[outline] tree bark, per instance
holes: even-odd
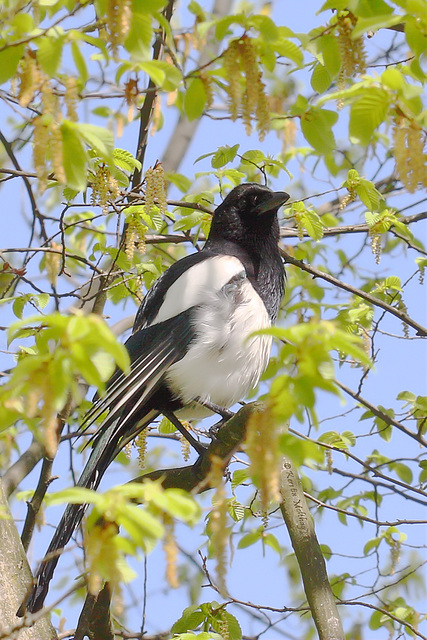
[[[345,640],[345,636],[335,601],[329,581],[323,556],[315,531],[313,519],[307,505],[299,477],[295,467],[289,459],[284,456],[281,477],[281,485],[282,503],[280,508],[294,548],[303,581],[305,593],[320,640]]]
[[[0,640],[6,639],[23,640],[56,640],[57,636],[51,623],[48,615],[40,616],[27,616],[23,618],[18,618],[14,615],[23,600],[32,581],[32,576],[20,538],[8,506],[7,500],[0,480]]]

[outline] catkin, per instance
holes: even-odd
[[[145,178],[145,213],[149,216],[154,205],[156,204],[159,210],[161,215],[165,215],[167,208],[166,184],[164,170],[161,164],[159,163],[153,168],[149,168],[146,173]]]
[[[265,85],[262,81],[262,74],[259,67],[257,46],[253,39],[245,35],[238,39],[232,40],[223,55],[224,65],[227,81],[227,90],[230,115],[233,121],[237,119],[240,113],[248,135],[252,134],[253,120],[255,120],[259,137],[261,141],[270,127],[269,106]]]
[[[265,514],[271,501],[280,502],[281,497],[280,492],[280,449],[278,445],[279,430],[270,408],[266,408],[263,412],[255,412],[251,415],[248,426],[246,444],[245,448],[250,460],[250,472],[260,490],[261,498],[261,509]]]
[[[163,549],[165,553],[166,561],[166,580],[170,587],[174,588],[178,588],[179,584],[177,566],[178,550],[175,537],[174,526],[174,522],[171,516],[167,514],[164,514],[163,519],[163,523],[165,527],[165,536],[163,540]]]
[[[131,0],[107,0],[106,11],[106,16],[108,37],[114,57],[116,57],[118,53],[118,48],[124,41],[129,31],[131,24]]]
[[[211,539],[212,550],[216,560],[216,576],[218,591],[224,596],[227,592],[226,584],[227,562],[227,554],[226,550],[229,537],[229,533],[227,529],[227,515],[228,507],[223,477],[223,464],[221,459],[216,456],[212,456],[211,461],[211,469],[208,478],[210,486],[215,487],[215,493],[212,500],[213,506],[210,517]]]
[[[341,68],[338,79],[338,85],[342,88],[344,87],[346,78],[351,78],[364,72],[366,68],[366,55],[363,38],[352,38],[352,33],[357,22],[357,18],[349,11],[340,11],[337,17],[337,33],[338,41],[341,57]]]
[[[108,204],[109,200],[115,200],[120,194],[120,190],[116,179],[111,174],[109,169],[104,165],[99,165],[93,178],[92,183],[91,205],[100,205],[104,214],[108,214]]]
[[[67,111],[67,118],[74,122],[78,121],[77,107],[79,95],[78,94],[78,87],[76,78],[72,77],[68,77],[65,81],[65,94],[64,99]]]
[[[425,141],[425,136],[421,129],[415,122],[411,122],[405,118],[395,120],[393,132],[393,152],[396,164],[396,169],[400,179],[410,193],[415,192],[420,184],[427,188],[427,156],[424,149]]]
[[[31,50],[27,49],[21,61],[17,76],[19,81],[18,100],[21,106],[25,107],[29,105],[40,85],[41,79],[41,75],[37,63],[35,55]]]

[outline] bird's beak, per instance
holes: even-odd
[[[268,212],[273,211],[277,211],[279,207],[283,205],[290,197],[286,192],[272,192],[272,193],[268,200],[265,201],[256,207],[253,211],[256,215],[261,215]]]

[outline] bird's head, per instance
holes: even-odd
[[[274,236],[277,243],[278,235],[277,211],[290,197],[286,192],[275,192],[267,187],[254,183],[244,183],[234,188],[217,208],[214,213],[209,239],[213,240],[219,238],[245,244],[246,239],[265,236]]]

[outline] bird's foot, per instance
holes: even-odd
[[[197,401],[198,402],[214,413],[218,414],[223,418],[222,422],[226,421],[233,417],[234,413],[227,408],[216,404],[211,402],[207,400],[203,400],[199,398]]]

